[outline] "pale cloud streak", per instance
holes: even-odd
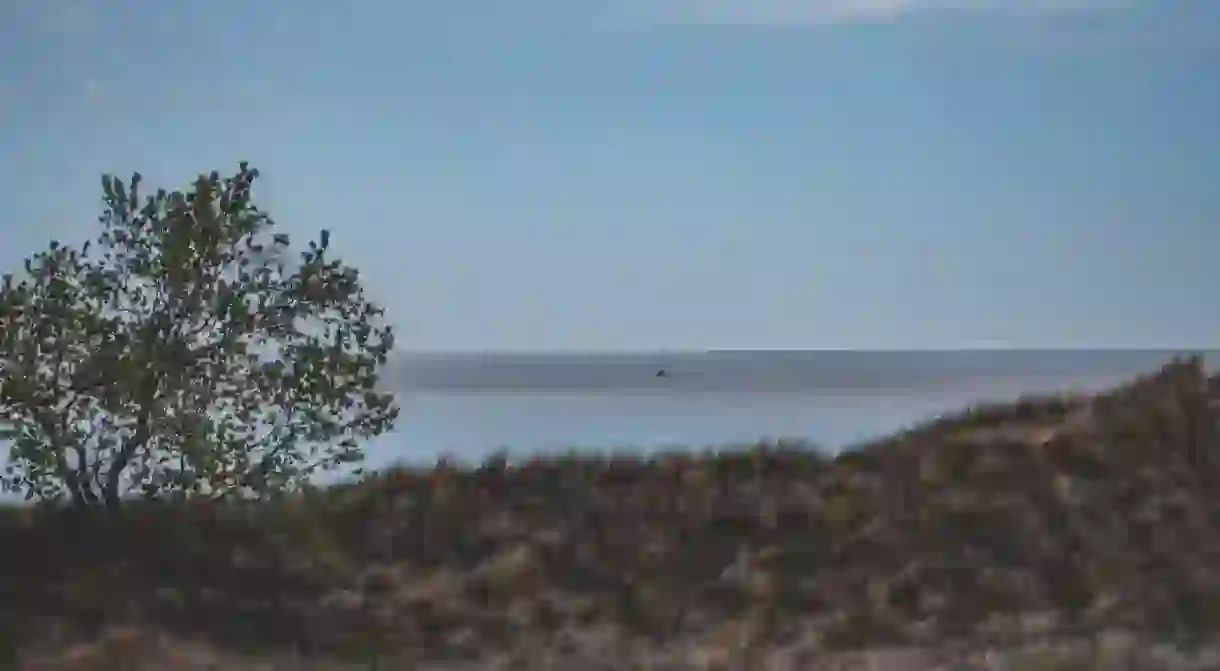
[[[858,24],[873,24],[930,19],[968,35],[972,29],[986,26],[987,36],[977,45],[991,48],[1082,53],[1111,51],[1172,52],[1220,50],[1220,12],[1209,12],[1185,0],[609,0],[638,24],[642,22],[670,26],[734,26],[781,29]]]
[[[635,14],[668,23],[687,23],[765,25],[813,25],[833,23],[855,23],[885,21],[926,12],[951,13],[985,12],[1016,17],[1039,17],[1061,13],[1126,8],[1137,0],[667,0],[653,0],[649,2],[627,0]]]
[[[795,25],[891,19],[915,9],[920,0],[813,0],[806,2],[791,0],[752,0],[748,2],[734,2],[723,0],[674,0],[668,3],[656,3],[657,18],[677,22],[773,25]]]

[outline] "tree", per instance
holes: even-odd
[[[58,501],[68,496],[76,506],[118,509],[124,496],[259,496],[299,485],[316,472],[361,460],[359,441],[390,429],[399,413],[392,395],[378,391],[379,370],[394,342],[391,327],[380,322],[385,311],[366,300],[356,269],[330,256],[328,230],[294,259],[287,234],[272,233],[274,222],[250,202],[251,186],[259,174],[243,162],[235,177],[200,176],[189,193],[158,191],[141,202],[139,173],[129,183],[104,175],[102,233],[79,249],[55,243],[26,260],[24,280],[5,274],[0,292],[0,426],[11,450],[0,484],[31,499]]]

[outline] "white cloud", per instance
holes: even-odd
[[[910,11],[918,4],[919,0],[813,0],[806,2],[791,0],[754,0],[735,2],[728,0],[673,0],[669,3],[656,3],[657,17],[677,22],[777,25],[826,23],[859,20],[874,20],[892,18]]]
[[[1020,16],[1038,16],[1055,13],[1127,7],[1135,0],[653,0],[634,8],[636,13],[671,23],[698,23],[764,25],[812,25],[828,23],[884,21],[924,11],[957,12],[984,11]]]

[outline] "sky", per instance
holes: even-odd
[[[13,0],[0,4],[0,267],[13,268],[52,238],[82,242],[96,230],[102,173],[142,173],[148,185],[183,189],[202,171],[232,172],[245,159],[262,172],[254,200],[298,238],[331,228],[333,246],[360,269],[373,299],[386,306],[403,350],[673,350],[713,348],[1220,347],[1220,297],[1212,268],[1220,245],[1220,3],[1198,0],[750,0],[668,0],[266,1]]]

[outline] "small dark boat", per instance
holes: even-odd
[[[667,377],[668,375],[667,371],[664,369],[659,369],[656,374],[655,376],[660,378],[661,377]]]

